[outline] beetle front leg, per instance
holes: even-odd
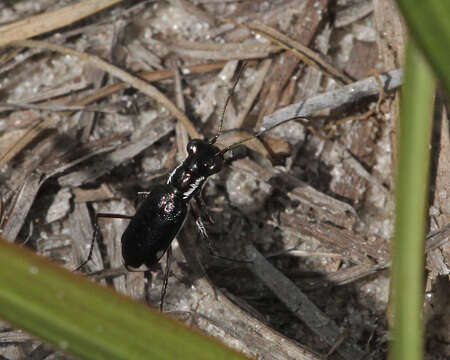
[[[202,219],[200,215],[200,211],[194,206],[191,206],[193,217],[198,230],[199,231],[201,236],[207,243],[209,252],[211,256],[225,260],[236,262],[240,262],[240,263],[244,262],[248,263],[250,261],[231,258],[224,256],[220,255],[217,253],[212,241],[211,240],[208,235],[205,227],[203,223]]]
[[[208,245],[211,250],[212,243],[211,245],[210,240],[200,214],[201,212],[196,206],[192,204],[191,208],[195,223],[196,226],[202,238],[202,239],[207,240]]]
[[[211,225],[214,224],[214,221],[210,215],[207,210],[207,206],[200,192],[199,194],[194,197],[197,205],[200,212],[200,216]]]

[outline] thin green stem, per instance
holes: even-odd
[[[396,213],[395,236],[393,255],[393,293],[394,317],[393,340],[391,350],[391,359],[421,360],[423,356],[423,321],[422,317],[423,299],[424,257],[424,245],[426,221],[429,168],[429,152],[434,92],[434,80],[431,70],[419,53],[414,43],[409,41],[407,48],[404,85],[401,96],[401,114],[399,127],[397,133],[399,137],[398,146],[398,160],[396,190]]]

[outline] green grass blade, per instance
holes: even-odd
[[[398,160],[396,190],[396,213],[395,236],[393,254],[393,290],[394,318],[393,341],[391,349],[391,359],[399,359],[418,360],[423,358],[423,326],[421,317],[423,305],[424,251],[429,168],[429,152],[434,92],[434,82],[432,72],[414,45],[410,40],[407,47],[404,85],[401,94],[401,111],[399,128],[396,132],[399,136],[398,149]]]
[[[409,26],[410,31],[416,40],[418,45],[424,52],[434,69],[438,77],[442,82],[448,93],[450,93],[450,67],[449,63],[450,55],[450,0],[396,0]]]
[[[179,323],[162,315],[146,306],[70,272],[24,249],[0,239],[0,318],[37,336],[67,352],[74,354],[83,359],[223,359],[245,359],[245,357],[225,347],[212,339],[191,330]]]

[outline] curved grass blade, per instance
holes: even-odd
[[[9,243],[0,238],[0,318],[41,338],[64,351],[86,359],[246,359],[243,355],[225,347],[213,339],[189,329],[178,322],[168,318],[144,305],[68,271],[40,257],[25,249]]]

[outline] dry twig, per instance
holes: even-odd
[[[357,102],[365,97],[376,95],[379,91],[378,81],[376,77],[370,77],[359,81],[325,93],[317,95],[305,100],[285,107],[277,111],[270,115],[264,117],[262,127],[267,128],[287,119],[299,117],[309,117],[322,110],[327,109],[334,109],[343,105]],[[392,71],[379,75],[385,91],[391,91],[396,89],[402,84],[402,70],[392,70]]]
[[[13,41],[25,39],[45,33],[71,24],[111,6],[121,2],[123,0],[98,0],[94,2],[89,0],[87,0],[70,5],[54,11],[41,14],[0,27],[0,46],[8,45]]]
[[[331,347],[340,339],[341,331],[337,326],[334,321],[330,319],[313,304],[299,288],[266,260],[257,250],[253,245],[249,244],[246,247],[246,253],[251,262],[248,266],[252,272],[262,280],[266,286],[270,288],[282,303],[283,302],[290,311],[303,322],[318,336],[322,339]],[[337,348],[337,352],[345,358],[352,359],[363,359],[367,354],[348,343],[344,342]]]

